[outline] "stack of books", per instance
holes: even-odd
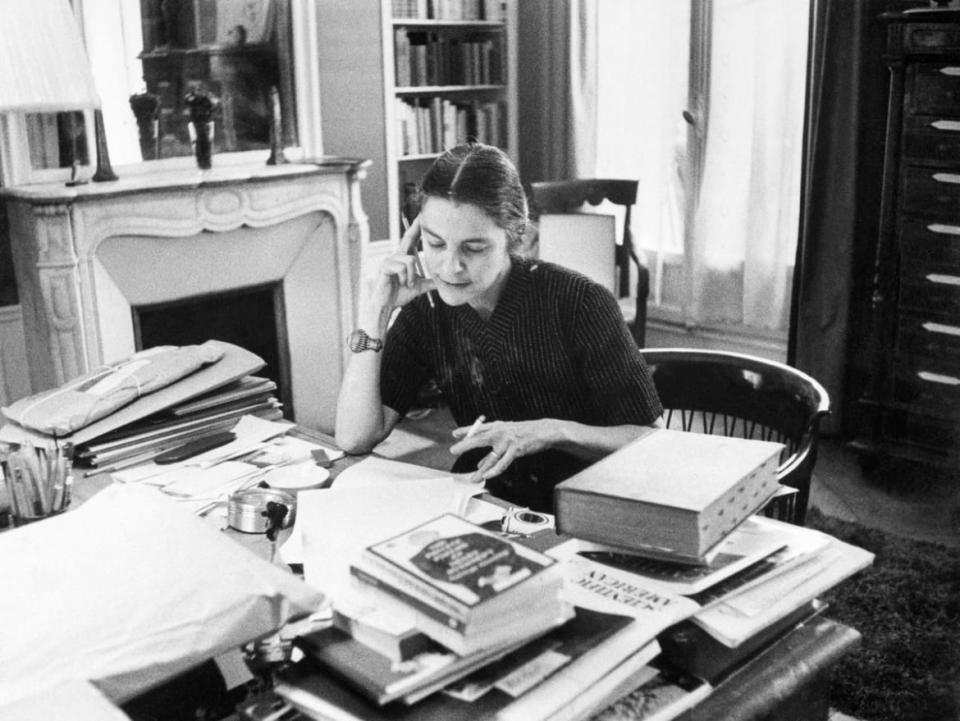
[[[351,573],[362,582],[365,595],[382,608],[396,607],[415,619],[417,634],[407,634],[390,651],[364,634],[349,635],[350,625],[330,628],[299,637],[298,643],[309,655],[380,704],[402,698],[410,704],[565,623],[573,616],[573,609],[561,597],[563,580],[561,564],[554,559],[451,514],[445,514],[394,537],[369,545],[351,566]],[[359,630],[370,627],[356,621],[352,628]]]
[[[495,534],[452,514],[446,514],[399,536],[370,546],[351,570],[360,579],[406,603],[416,612],[418,625],[424,633],[459,654],[468,654],[540,633],[570,618],[570,608],[560,597],[563,581],[560,565],[551,557]]]
[[[556,500],[558,536],[549,529],[526,539],[489,533],[455,516],[443,516],[386,540],[360,545],[350,564],[352,587],[361,587],[370,614],[346,603],[335,617],[335,627],[300,639],[307,658],[283,677],[275,692],[309,718],[426,720],[488,718],[503,721],[567,721],[585,719],[632,691],[631,703],[643,700],[644,719],[669,720],[705,698],[738,669],[824,610],[818,596],[871,563],[873,555],[820,532],[752,514],[777,490],[775,471],[780,445],[689,435],[693,445],[678,446],[689,439],[656,431],[634,445],[652,441],[653,452],[642,457],[629,446],[558,487]],[[472,562],[455,561],[496,555],[498,545],[506,558],[534,558],[533,566],[518,562],[494,573],[471,573]],[[554,572],[564,580],[560,598],[574,608],[574,618],[561,622],[538,595],[554,595]],[[663,477],[652,469],[684,469],[687,475]],[[675,507],[685,500],[687,508],[659,513],[669,498]],[[467,569],[457,592],[446,583]],[[519,549],[537,548],[555,564]],[[504,592],[493,592],[496,577],[508,582]],[[671,494],[673,484],[685,484],[692,492]],[[350,523],[362,524],[363,509]],[[399,621],[392,629],[384,620],[392,617]],[[320,524],[317,516],[302,532]],[[297,523],[311,521],[302,512]],[[519,570],[523,580],[510,581]]]
[[[311,718],[349,718],[446,719],[486,717],[529,721],[566,719],[573,709],[591,710],[624,684],[630,684],[659,652],[656,634],[695,611],[696,605],[678,597],[667,599],[653,589],[620,585],[612,568],[605,579],[577,577],[560,548],[566,543],[549,530],[553,543],[492,532],[452,514],[445,514],[389,539],[365,546],[350,566],[368,604],[377,608],[381,617],[414,615],[416,634],[400,629],[394,638],[381,627],[379,639],[363,617],[338,616],[335,627],[303,635],[294,642],[306,653],[306,660],[284,676],[276,692]],[[553,545],[546,554],[533,549]]]

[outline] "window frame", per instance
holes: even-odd
[[[319,73],[319,53],[316,3],[311,0],[290,0],[290,13],[294,78],[294,90],[298,144],[284,149],[285,156],[293,162],[323,156]],[[37,169],[32,167],[26,117],[20,113],[0,114],[0,185],[7,187],[15,185],[67,181],[72,173],[71,168]],[[185,156],[144,161],[114,167],[119,175],[142,175],[195,168],[195,158]],[[217,166],[246,165],[265,162],[270,153],[269,149],[217,154]],[[91,163],[96,163],[93,110],[83,112]],[[84,4],[104,0],[72,0],[81,29]],[[122,1],[116,4],[117,13],[133,7]],[[82,166],[84,178],[93,173],[92,166]]]

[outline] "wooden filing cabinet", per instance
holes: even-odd
[[[887,13],[882,18],[887,27],[887,62],[890,72],[879,231],[868,303],[867,383],[858,405],[861,417],[856,444],[863,451],[952,464],[960,457],[960,10],[921,9],[913,12]]]

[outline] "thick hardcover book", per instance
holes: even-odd
[[[395,537],[367,547],[362,553],[362,565],[369,574],[414,596],[469,625],[495,622],[503,613],[537,601],[555,601],[557,610],[563,605],[558,596],[563,579],[559,567],[551,557],[491,532],[452,514],[445,514]]]
[[[703,563],[709,551],[772,496],[778,488],[776,474],[782,444],[763,441],[663,429],[655,429],[556,486],[554,498],[557,530],[561,533],[639,553]]]

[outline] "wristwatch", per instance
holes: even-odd
[[[352,352],[357,353],[369,350],[379,352],[383,347],[383,343],[382,339],[370,337],[363,329],[356,329],[349,334],[346,340],[349,348]]]

